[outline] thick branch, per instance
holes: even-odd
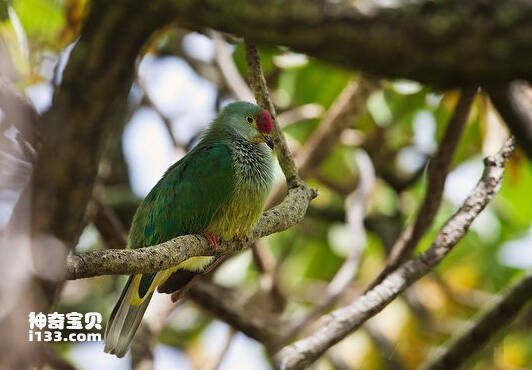
[[[36,128],[37,128],[38,115],[34,108],[24,97],[20,96],[13,85],[9,82],[2,78],[0,81],[0,105],[3,115],[0,121],[14,125],[20,133],[24,141],[26,141],[32,145],[34,145]]]
[[[532,159],[532,87],[525,82],[521,81],[515,81],[502,88],[487,88],[487,91],[495,107],[515,137],[517,142],[527,154],[530,159]]]
[[[494,303],[477,319],[472,322],[467,328],[452,341],[448,347],[439,352],[436,356],[420,367],[423,370],[434,370],[457,369],[472,355],[483,347],[486,342],[490,340],[498,331],[514,319],[523,306],[532,299],[532,273],[529,273],[510,288],[505,293],[498,297]]]
[[[215,251],[209,245],[205,238],[194,235],[180,236],[155,246],[136,249],[121,249],[95,250],[68,257],[66,268],[66,279],[76,279],[109,274],[133,274],[154,272],[172,267],[194,256],[224,255],[236,253],[246,247],[255,240],[266,235],[285,230],[298,223],[303,219],[310,200],[315,197],[315,193],[303,186],[299,186],[290,190],[284,201],[278,206],[264,212],[257,226],[248,236],[247,242],[221,242]]]
[[[442,228],[430,248],[419,256],[405,263],[385,278],[382,282],[347,306],[336,310],[324,317],[324,323],[311,335],[281,350],[276,356],[275,360],[278,368],[284,370],[304,369],[313,362],[329,348],[358,328],[367,320],[379,312],[405,289],[431,270],[447,255],[466,233],[472,223],[493,197],[501,184],[505,164],[512,152],[514,147],[513,139],[509,139],[497,154],[485,159],[485,170],[475,188],[455,214],[450,218]]]
[[[96,1],[91,3],[89,14],[80,39],[74,48],[64,72],[61,85],[54,95],[51,109],[43,115],[40,123],[42,139],[38,146],[38,161],[34,169],[32,201],[32,231],[36,234],[52,234],[71,248],[76,242],[81,230],[82,220],[92,189],[103,147],[111,130],[119,126],[125,115],[127,98],[134,75],[134,62],[146,40],[157,26],[154,18],[162,16],[153,9],[149,11],[129,5],[122,0],[114,3],[117,8],[109,10],[107,2]],[[128,34],[128,42],[122,42],[121,36]],[[127,17],[121,17],[121,8],[127,13]]]
[[[249,2],[244,0],[236,0],[229,3],[223,0],[204,0],[186,1],[168,0],[170,12],[179,24],[195,29],[207,27],[241,36],[253,41],[286,46],[294,50],[331,62],[383,76],[407,78],[434,85],[445,86],[476,86],[482,82],[501,83],[517,79],[532,80],[532,4],[527,0],[487,1],[397,1],[390,7],[380,7],[373,1],[358,2],[350,1],[306,0]],[[366,5],[363,9],[356,6],[361,4]]]
[[[81,34],[74,47],[62,76],[61,86],[55,90],[51,108],[40,118],[36,138],[37,161],[33,169],[32,181],[20,196],[10,224],[10,235],[24,234],[29,244],[17,246],[31,254],[32,262],[17,260],[15,264],[21,265],[26,294],[14,298],[14,309],[3,314],[0,320],[0,331],[13,333],[13,341],[0,347],[0,357],[4,368],[35,368],[34,344],[18,338],[27,324],[27,311],[46,312],[50,307],[60,285],[55,280],[60,278],[63,267],[62,262],[67,250],[76,244],[84,222],[84,217],[106,141],[110,134],[120,126],[125,116],[127,98],[134,74],[134,62],[148,37],[161,23],[169,20],[155,7],[135,6],[132,1],[118,0],[113,2],[113,8],[109,10],[109,2],[96,0],[90,2],[88,14]],[[29,277],[22,266],[32,266],[31,273],[36,274],[35,278]],[[122,39],[127,35],[127,43]]]

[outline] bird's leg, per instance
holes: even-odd
[[[207,232],[206,231],[203,235],[205,236],[208,241],[209,245],[214,249],[216,249],[218,245],[218,242],[216,237],[213,233]]]
[[[241,237],[237,237],[236,239],[240,244],[247,245],[249,241],[249,240],[248,236],[245,236]]]

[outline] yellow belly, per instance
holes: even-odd
[[[222,210],[213,219],[207,231],[212,233],[223,240],[228,241],[234,238],[243,238],[248,234],[257,223],[261,215],[265,198],[268,194],[265,192],[260,192],[255,189],[247,191],[241,191],[236,194],[229,203],[227,207]]]

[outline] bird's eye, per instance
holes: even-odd
[[[253,122],[253,118],[249,117],[247,117],[247,122],[251,124]]]

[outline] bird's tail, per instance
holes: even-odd
[[[159,292],[171,293],[174,301],[180,298],[195,275],[216,264],[212,263],[215,257],[211,256],[200,256],[191,258],[172,268],[154,273],[131,275],[121,295],[110,316],[104,336],[105,345],[104,351],[122,358],[127,351],[135,335],[155,289],[159,288]]]
[[[132,275],[129,279],[119,299],[112,312],[107,325],[104,336],[105,346],[104,351],[111,354],[114,354],[118,357],[123,357],[126,353],[131,343],[153,294],[153,291],[146,295],[141,299],[138,298],[138,281],[142,275]]]

